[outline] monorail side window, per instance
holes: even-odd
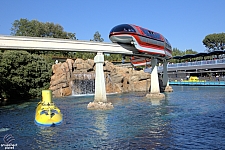
[[[167,39],[165,38],[166,43],[169,45],[171,45]]]

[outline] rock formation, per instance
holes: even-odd
[[[67,59],[66,62],[55,64],[52,67],[53,72],[53,76],[51,77],[50,88],[52,91],[53,96],[56,97],[68,96],[72,94],[74,80],[86,80],[92,78],[94,81],[95,75],[95,65],[94,60],[88,59],[89,60],[77,59],[75,61],[71,59]],[[105,60],[104,67],[104,71],[106,87],[106,92],[109,93],[117,93],[128,92],[135,91],[133,92],[142,91],[149,91],[150,83],[150,74],[146,73],[142,70],[138,71],[131,68],[118,67],[113,64],[113,63],[106,61]],[[86,74],[86,75],[90,74],[90,76],[79,76],[82,74]],[[78,90],[80,89],[75,89]]]
[[[67,59],[67,61],[63,63],[54,64],[52,67],[53,72],[53,76],[51,78],[50,84],[50,88],[48,89],[52,90],[52,93],[54,97],[58,97],[67,96],[72,94],[72,90],[70,85],[69,84],[71,80],[71,78],[73,74],[73,67],[74,61],[71,59]]]
[[[107,103],[101,102],[90,102],[87,107],[88,109],[99,110],[106,110],[113,109],[114,108],[111,102]]]

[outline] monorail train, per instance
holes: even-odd
[[[151,64],[151,60],[148,58],[136,56],[132,56],[130,59],[130,61],[133,66],[134,67],[141,66],[145,66],[146,67]]]
[[[129,45],[130,45],[135,48],[135,52],[134,49],[130,49],[136,53],[136,51],[141,54],[143,53],[146,54],[153,56],[160,57],[166,59],[168,59],[172,58],[172,48],[169,42],[165,37],[158,33],[135,25],[127,24],[120,24],[122,25],[115,26],[110,32],[109,36],[110,40],[114,43]]]

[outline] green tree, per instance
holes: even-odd
[[[46,37],[55,38],[72,39],[76,39],[75,33],[65,32],[62,26],[61,25],[48,22],[45,23],[37,21],[38,20],[32,20],[30,21],[26,19],[22,19],[18,20],[15,20],[13,24],[12,25],[11,31],[11,35],[18,36],[23,36],[40,37]]]
[[[203,45],[207,48],[207,52],[208,51],[211,52],[209,51],[220,50],[224,50],[225,48],[225,33],[217,33],[219,34],[213,33],[215,34],[210,34],[206,36],[203,40]]]
[[[0,96],[7,99],[28,99],[34,97],[40,96],[42,88],[43,89],[48,89],[52,72],[51,68],[52,64],[46,62],[45,59],[40,56],[33,54],[31,54],[25,51],[5,51],[5,52],[1,54],[0,69],[0,80],[1,94]]]
[[[41,37],[54,38],[71,39],[76,40],[76,34],[74,33],[69,32],[65,32],[62,26],[61,25],[48,22],[45,23],[37,21],[38,20],[32,20],[30,21],[26,19],[21,19],[19,20],[15,20],[13,24],[12,25],[11,31],[11,35],[18,36],[22,36]],[[62,57],[72,57],[72,55],[67,52],[59,51],[61,52],[51,51],[31,51],[33,50],[29,51],[32,54],[39,54],[52,56],[51,55]]]
[[[94,35],[94,38],[89,41],[103,42],[104,40],[105,39],[101,38],[101,35],[97,30]]]
[[[122,54],[111,54],[109,55],[105,55],[105,60],[112,61],[122,61]]]
[[[182,56],[188,54],[197,54],[198,52],[191,49],[187,49],[183,51],[178,49],[179,48],[173,48],[172,52],[172,56]]]
[[[198,52],[191,49],[187,49],[183,51],[178,49],[179,48],[173,48],[172,52],[172,56],[183,56],[189,54],[197,54]],[[179,60],[175,60],[174,59],[170,60],[170,62],[179,62]],[[187,59],[183,60],[181,61],[187,61],[185,60]]]
[[[173,48],[172,52],[172,56],[181,56],[185,54],[180,50],[177,48]]]

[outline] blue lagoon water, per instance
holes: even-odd
[[[13,148],[21,150],[39,149],[48,150],[71,150],[76,149],[80,150],[99,149],[129,150],[132,149],[148,150],[155,149],[157,150],[172,149],[225,149],[225,87],[173,86],[174,92],[170,93],[166,93],[166,99],[158,101],[145,98],[146,93],[137,92],[133,93],[107,95],[107,99],[114,104],[114,109],[105,111],[95,110],[87,110],[88,103],[93,101],[93,96],[75,96],[52,99],[60,109],[63,114],[63,122],[60,126],[50,127],[43,127],[37,126],[34,122],[34,118],[36,106],[39,100],[34,100],[17,105],[4,106],[0,107],[0,150],[4,148],[4,137],[9,134],[14,141],[10,142],[18,145]]]

